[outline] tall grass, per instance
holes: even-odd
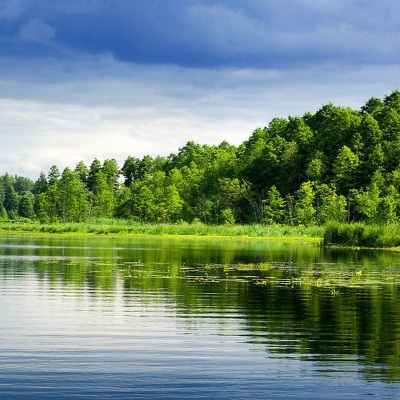
[[[7,232],[58,233],[94,234],[103,235],[111,234],[118,235],[136,235],[169,236],[175,235],[184,236],[222,237],[287,238],[322,238],[323,234],[323,228],[319,227],[299,227],[278,225],[276,226],[268,226],[259,224],[249,225],[234,225],[230,226],[220,225],[207,225],[202,223],[158,224],[141,223],[136,221],[108,219],[97,219],[82,223],[58,223],[46,224],[19,222],[0,222],[0,231]]]
[[[259,224],[245,225],[207,225],[202,223],[154,224],[128,220],[108,219],[94,219],[84,223],[54,223],[50,224],[30,223],[26,221],[16,222],[0,221],[0,232],[21,232],[67,234],[124,235],[149,236],[176,236],[254,238],[323,238],[325,246],[335,244],[350,246],[384,248],[400,246],[400,225],[372,225],[360,223],[347,224],[339,223],[330,223],[323,227],[288,226],[284,225],[263,225]]]
[[[360,223],[347,224],[337,223],[330,223],[325,226],[324,241],[324,245],[341,244],[339,245],[366,247],[383,248],[396,247],[400,246],[400,225],[371,225]]]

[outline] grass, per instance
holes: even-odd
[[[313,239],[322,238],[323,234],[323,228],[317,227],[270,226],[258,224],[250,225],[234,225],[230,226],[220,225],[207,225],[202,223],[158,224],[152,224],[126,220],[104,219],[99,219],[83,223],[58,223],[46,224],[23,222],[0,222],[0,232],[34,233],[71,234],[118,235],[159,236],[184,236],[207,237],[250,238],[302,238]]]
[[[122,236],[127,235],[133,236],[186,237],[204,237],[261,239],[259,238],[294,240],[300,239],[315,240],[323,240],[325,246],[337,245],[351,247],[386,248],[400,250],[400,225],[373,225],[361,223],[346,224],[333,222],[321,227],[292,226],[282,225],[263,225],[259,224],[243,225],[209,225],[197,222],[193,223],[164,224],[144,223],[129,220],[107,219],[96,219],[83,223],[61,223],[41,224],[37,222],[21,221],[0,221],[0,232],[20,234],[24,233],[37,234],[104,235]]]
[[[331,223],[326,225],[324,235],[324,245],[341,245],[355,247],[382,248],[390,248],[397,249],[400,245],[400,225],[372,225],[360,223],[347,224],[337,223]]]

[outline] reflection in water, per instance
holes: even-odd
[[[392,274],[399,274],[400,257],[396,254],[386,252],[325,250],[316,244],[249,241],[69,238],[2,238],[0,242],[0,299],[2,306],[0,346],[0,393],[7,398],[66,398],[70,397],[125,398],[201,398],[337,398],[344,395],[360,398],[370,395],[392,398],[397,395],[400,378],[400,286],[396,282],[362,285],[349,284],[336,288],[308,284],[301,276],[338,270],[346,276],[354,276],[353,271],[363,271],[364,275],[381,273],[389,268]],[[234,266],[247,263],[267,263],[272,268],[251,270]]]

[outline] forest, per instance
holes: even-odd
[[[47,174],[41,173],[36,181],[20,176],[13,176],[7,173],[0,177],[0,220],[34,220],[42,223],[57,222],[82,222],[97,218],[114,218],[156,223],[202,222],[206,224],[250,224],[323,225],[330,221],[345,222],[361,222],[386,225],[398,222],[400,217],[400,91],[396,90],[382,99],[372,97],[359,110],[327,104],[313,114],[307,112],[301,117],[275,118],[265,128],[257,128],[246,141],[236,147],[225,141],[218,145],[202,145],[189,141],[175,155],[137,158],[129,155],[121,167],[115,159],[95,160],[88,166],[82,160],[72,169],[52,166]]]

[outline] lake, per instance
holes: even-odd
[[[74,238],[66,236],[37,238],[0,238],[0,399],[213,399],[363,399],[400,399],[400,255],[393,252],[327,249],[314,242],[249,241],[204,239]]]

